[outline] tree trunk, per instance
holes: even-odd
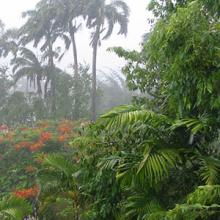
[[[93,49],[92,72],[92,104],[91,108],[92,116],[92,121],[96,122],[96,111],[97,87],[97,73],[96,75],[97,67],[97,56],[98,46],[100,38],[101,21],[99,19],[99,22],[96,28],[96,30],[94,38],[92,44]]]
[[[53,118],[55,118],[56,110],[56,102],[55,97],[56,99],[55,95],[56,97],[55,90],[55,81],[56,76],[54,71],[54,67],[53,52],[52,44],[50,42],[49,44],[49,59],[48,61],[50,72],[51,89],[51,114]]]
[[[42,93],[41,82],[41,77],[39,76],[37,76],[37,92],[39,97],[42,97]]]
[[[96,68],[97,62],[97,56],[98,42],[98,38],[97,38],[94,43],[93,48],[93,52],[92,69],[92,105],[91,109],[92,113],[92,121],[96,121],[96,99],[97,81],[96,72],[97,66]]]
[[[79,94],[79,73],[78,56],[76,43],[75,36],[75,26],[74,28],[71,22],[69,25],[70,31],[70,35],[72,43],[73,52],[74,66],[74,83],[75,95],[74,100],[75,98],[73,117],[75,120],[79,119],[80,111],[80,102],[78,92]]]
[[[47,95],[48,90],[47,92],[48,88],[49,80],[50,82],[49,76],[47,76],[46,81],[44,85],[44,98],[46,101]]]

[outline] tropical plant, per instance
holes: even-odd
[[[59,0],[52,0],[54,1],[50,1],[51,6],[55,11],[56,9],[56,14],[54,18],[56,22],[57,27],[59,27],[62,31],[63,29],[63,33],[68,33],[69,37],[69,40],[67,36],[66,34],[65,36],[65,40],[69,45],[69,41],[72,43],[73,61],[74,79],[75,87],[77,87],[77,89],[80,89],[80,85],[79,87],[78,82],[80,79],[79,73],[80,71],[80,66],[78,62],[78,54],[77,49],[76,38],[75,36],[81,25],[78,18],[83,14],[83,9],[84,5],[83,1],[67,0],[63,1]],[[76,95],[76,98],[75,103],[76,101],[74,117],[75,119],[79,119],[80,109],[78,108],[80,104],[80,100]],[[62,57],[64,54],[60,56]]]
[[[30,50],[26,48],[20,48],[19,50],[20,54],[20,58],[18,55],[12,60],[13,70],[14,75],[15,83],[19,80],[24,77],[27,77],[27,80],[30,82],[30,86],[33,82],[34,86],[37,84],[37,93],[41,98],[42,94],[42,81],[45,75],[45,68],[46,67],[42,66],[41,62],[35,54]]]
[[[11,198],[5,198],[1,199],[0,204],[0,216],[2,220],[22,220],[30,214],[31,214],[31,207],[25,200],[14,197],[9,197]]]
[[[41,0],[37,5],[35,10],[25,12],[22,16],[29,18],[19,31],[22,33],[21,39],[21,43],[25,45],[33,41],[34,43],[34,47],[38,47],[39,43],[43,42],[40,48],[41,51],[44,52],[44,59],[48,60],[47,78],[45,84],[44,90],[45,98],[48,94],[48,85],[51,81],[51,98],[52,96],[51,105],[51,113],[52,115],[56,112],[55,94],[55,82],[56,78],[55,69],[54,58],[58,57],[59,48],[56,50],[54,50],[54,44],[59,37],[64,40],[66,48],[69,48],[70,44],[69,38],[64,34],[62,29],[57,25],[55,19],[54,21],[54,16],[56,16],[56,12],[51,5],[49,1]]]
[[[120,27],[120,31],[117,33],[126,35],[128,26],[129,8],[125,2],[119,0],[108,3],[104,0],[94,0],[92,1],[88,1],[86,5],[85,14],[87,18],[87,27],[92,30],[91,41],[90,45],[92,46],[93,50],[92,74],[92,120],[96,120],[96,86],[97,88],[96,81],[96,73],[97,53],[98,47],[101,43],[101,40],[107,39],[111,36],[114,29],[115,24],[119,23]],[[107,21],[107,26],[105,25]]]
[[[67,218],[78,219],[78,208],[77,183],[75,175],[76,170],[74,169],[74,165],[68,160],[60,154],[51,154],[44,158],[43,164],[43,168],[38,172],[38,178],[41,185],[41,196],[40,198],[43,204],[41,206],[41,210],[40,210],[42,217],[47,217],[47,219],[66,219],[65,216],[67,216]],[[53,214],[53,209],[60,210]],[[62,212],[66,214],[62,218]],[[62,209],[64,203],[64,210]]]

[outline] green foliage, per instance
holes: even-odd
[[[28,216],[31,212],[31,207],[25,200],[13,197],[9,197],[11,198],[3,198],[0,202],[0,215],[1,219],[6,220],[21,220],[26,216]]]
[[[37,84],[37,92],[40,97],[42,95],[41,80],[42,80],[44,75],[45,75],[45,71],[44,68],[34,53],[30,50],[26,48],[20,48],[19,52],[20,50],[21,57],[16,56],[11,62],[13,66],[13,70],[15,83],[22,78],[26,76],[28,81],[29,83],[30,81],[30,86],[33,82],[34,86],[36,82]]]
[[[110,220],[158,220],[195,220],[202,219],[213,220],[218,219],[220,210],[220,165],[219,148],[214,146],[219,144],[219,42],[219,16],[217,10],[219,6],[217,1],[151,1],[150,8],[158,20],[151,32],[144,41],[142,51],[127,51],[122,48],[113,49],[120,57],[124,57],[127,61],[124,71],[129,89],[148,93],[145,99],[137,100],[136,104],[119,106],[99,118],[96,123],[84,123],[73,131],[64,123],[57,128],[45,127],[46,134],[41,130],[21,132],[22,138],[16,135],[5,139],[6,134],[1,142],[3,158],[2,162],[3,176],[1,182],[5,181],[4,175],[13,169],[18,182],[11,182],[14,176],[7,178],[11,186],[18,185],[26,186],[30,177],[32,185],[36,180],[35,174],[24,178],[21,171],[28,161],[23,158],[33,159],[28,150],[42,152],[37,156],[44,162],[37,165],[37,181],[40,186],[40,190],[34,202],[39,201],[39,217],[51,220],[61,219]],[[76,116],[78,110],[68,111],[75,104],[79,102],[74,99],[74,104],[69,104],[68,94],[72,92],[74,97],[79,96],[78,85],[82,87],[83,92],[88,91],[85,86],[90,85],[86,68],[78,77],[83,80],[77,85],[71,81],[71,77],[57,71],[52,61],[56,58],[53,48],[53,44],[68,28],[68,23],[80,15],[79,11],[70,18],[61,22],[63,14],[59,14],[59,25],[54,18],[58,12],[49,1],[41,1],[37,6],[36,10],[28,12],[29,18],[25,26],[25,32],[29,37],[25,42],[34,41],[36,47],[43,39],[43,50],[48,63],[48,73],[46,79],[52,84],[50,93],[56,96],[49,104],[51,110],[55,101],[55,109],[53,113],[61,118],[63,114],[67,115]],[[107,5],[105,1],[82,1],[79,7],[86,6],[82,13],[87,19],[87,26],[93,30],[92,43],[95,55],[101,33],[105,32],[104,39],[111,35],[115,23],[119,23],[121,27],[120,34],[127,32],[127,23],[128,9],[125,3],[121,1],[115,1]],[[17,140],[13,144],[20,143],[15,149],[23,149],[15,157],[13,149],[5,149],[4,146],[10,145],[13,138]],[[22,167],[16,167],[17,163],[10,164],[10,158],[16,158]],[[24,147],[23,138],[26,142],[31,139],[33,143],[29,146]],[[63,105],[67,108],[56,112],[56,108]],[[106,30],[104,30],[106,18],[109,23]],[[40,19],[40,23],[34,24],[35,19]],[[119,7],[125,12],[122,17]],[[94,59],[93,74],[95,69],[96,61]],[[59,28],[63,23],[65,31]],[[9,214],[16,213],[9,208]],[[81,102],[80,108],[86,108]],[[67,99],[59,100],[66,95]],[[53,0],[57,4],[61,2]]]
[[[103,1],[96,0],[92,1],[88,1],[86,5],[85,6],[85,11],[87,18],[87,25],[90,29],[94,29],[94,32],[92,34],[92,39],[91,43],[94,47],[101,39],[101,35],[106,26],[106,30],[104,34],[103,39],[108,39],[111,35],[114,29],[115,24],[119,24],[120,25],[120,29],[118,33],[119,34],[127,34],[128,22],[129,13],[129,9],[126,3],[122,0],[112,1],[108,3],[104,0]],[[107,21],[107,27],[105,21]]]
[[[9,125],[10,126],[17,126],[20,124],[26,124],[31,123],[32,119],[32,111],[30,105],[28,105],[28,103],[27,99],[23,93],[21,92],[15,92],[8,97],[6,102],[2,107],[0,114],[1,116],[1,122]]]
[[[11,82],[10,78],[7,73],[8,67],[6,66],[2,66],[0,69],[0,91],[1,95],[0,100],[1,109],[2,107],[6,102],[9,94],[9,90],[12,82]]]
[[[201,163],[201,175],[203,179],[206,183],[207,185],[218,184],[220,184],[219,183],[220,165],[219,160],[211,157],[200,157]]]
[[[220,195],[219,192],[219,185],[216,186],[214,185],[210,186],[204,186],[200,187],[194,192],[188,196],[187,202],[186,204],[178,205],[172,210],[169,210],[164,218],[173,219],[177,220],[180,219],[213,219],[217,218],[220,209],[219,202]]]
[[[151,147],[147,146],[144,153],[144,158],[141,162],[138,169],[138,174],[142,172],[143,172],[142,177],[143,178],[148,179],[149,177],[149,183],[153,184],[158,182],[162,180],[164,176],[168,176],[171,169],[176,167],[176,163],[181,161],[178,153],[179,152],[174,149],[155,149]]]
[[[124,69],[128,85],[131,89],[145,91],[155,99],[148,101],[151,103],[156,103],[156,109],[164,110],[172,115],[176,113],[181,118],[187,115],[197,117],[200,115],[211,113],[213,115],[218,107],[218,89],[217,85],[219,80],[218,75],[219,68],[218,67],[219,60],[218,51],[218,40],[219,33],[215,22],[211,22],[212,19],[215,20],[214,15],[210,16],[205,13],[205,9],[200,1],[194,1],[183,7],[177,7],[176,12],[171,14],[166,20],[160,19],[156,24],[152,32],[143,46],[141,53],[125,51],[119,48],[114,49],[121,56],[122,56],[129,62]]]
[[[40,215],[44,215],[41,217],[47,217],[47,219],[67,219],[75,216],[75,211],[73,206],[74,200],[73,202],[73,197],[76,185],[74,175],[74,171],[73,164],[68,160],[62,156],[58,154],[52,154],[47,156],[46,156],[44,160],[42,169],[38,173],[38,180],[41,186],[41,195],[40,200],[41,198],[42,203],[40,211]],[[53,212],[56,210],[56,213]]]

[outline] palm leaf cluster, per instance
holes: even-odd
[[[30,214],[31,214],[32,210],[31,206],[25,201],[22,199],[20,199],[15,197],[11,197],[9,198],[5,198],[0,201],[0,215],[1,219],[6,220],[24,220],[22,219]]]
[[[101,176],[106,172],[115,174],[114,184],[119,184],[122,199],[118,204],[118,210],[114,213],[115,219],[189,219],[189,215],[194,219],[202,218],[206,220],[206,216],[213,218],[218,215],[219,209],[219,196],[218,191],[219,185],[219,158],[210,156],[206,149],[202,150],[200,146],[193,149],[192,145],[196,146],[197,142],[189,142],[191,134],[197,135],[206,131],[208,121],[206,118],[207,123],[200,122],[200,119],[185,119],[180,122],[147,110],[143,107],[131,106],[121,106],[102,116],[97,123],[100,130],[99,137],[104,137],[102,146],[105,153],[100,159],[97,165],[99,169],[97,178]],[[193,178],[201,184],[208,184],[200,187],[196,182],[181,192],[181,184],[187,184],[187,178]],[[169,195],[173,191],[177,190],[181,197],[179,198]],[[184,136],[186,138],[180,141],[176,137],[181,137],[181,133],[185,133]],[[81,140],[89,140],[89,136],[83,136]],[[99,147],[100,139],[96,144],[96,149],[100,151]],[[167,196],[171,196],[170,200],[163,199]],[[110,142],[105,143],[105,138]],[[191,177],[186,176],[191,172]],[[122,138],[128,134],[128,138]],[[78,146],[76,140],[75,145],[72,146]],[[109,152],[108,146],[112,149]],[[95,148],[94,141],[92,147]],[[195,192],[193,192],[196,187],[198,187]],[[185,199],[187,203],[182,203]],[[112,139],[108,136],[111,134]],[[173,210],[169,208],[173,206]],[[175,206],[178,202],[180,204]]]

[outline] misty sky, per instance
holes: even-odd
[[[119,70],[123,66],[124,62],[123,60],[118,58],[115,54],[107,52],[106,53],[106,49],[113,46],[121,46],[128,49],[138,49],[142,38],[143,34],[147,32],[150,28],[147,20],[149,16],[149,12],[147,12],[146,8],[149,0],[125,0],[131,9],[131,13],[129,26],[129,30],[127,38],[120,36],[116,36],[118,28],[117,25],[114,33],[110,39],[102,42],[102,46],[99,50],[98,55],[98,70],[105,70],[110,69]],[[5,23],[6,27],[19,27],[23,21],[21,17],[21,13],[26,10],[33,9],[36,4],[39,0],[7,0],[1,2],[0,13],[0,19]],[[91,64],[91,48],[87,45],[89,45],[89,41],[90,33],[82,30],[77,34],[77,41],[79,54],[79,58],[80,62],[85,63]],[[70,54],[66,54],[62,61],[61,66],[67,68],[72,61]]]

